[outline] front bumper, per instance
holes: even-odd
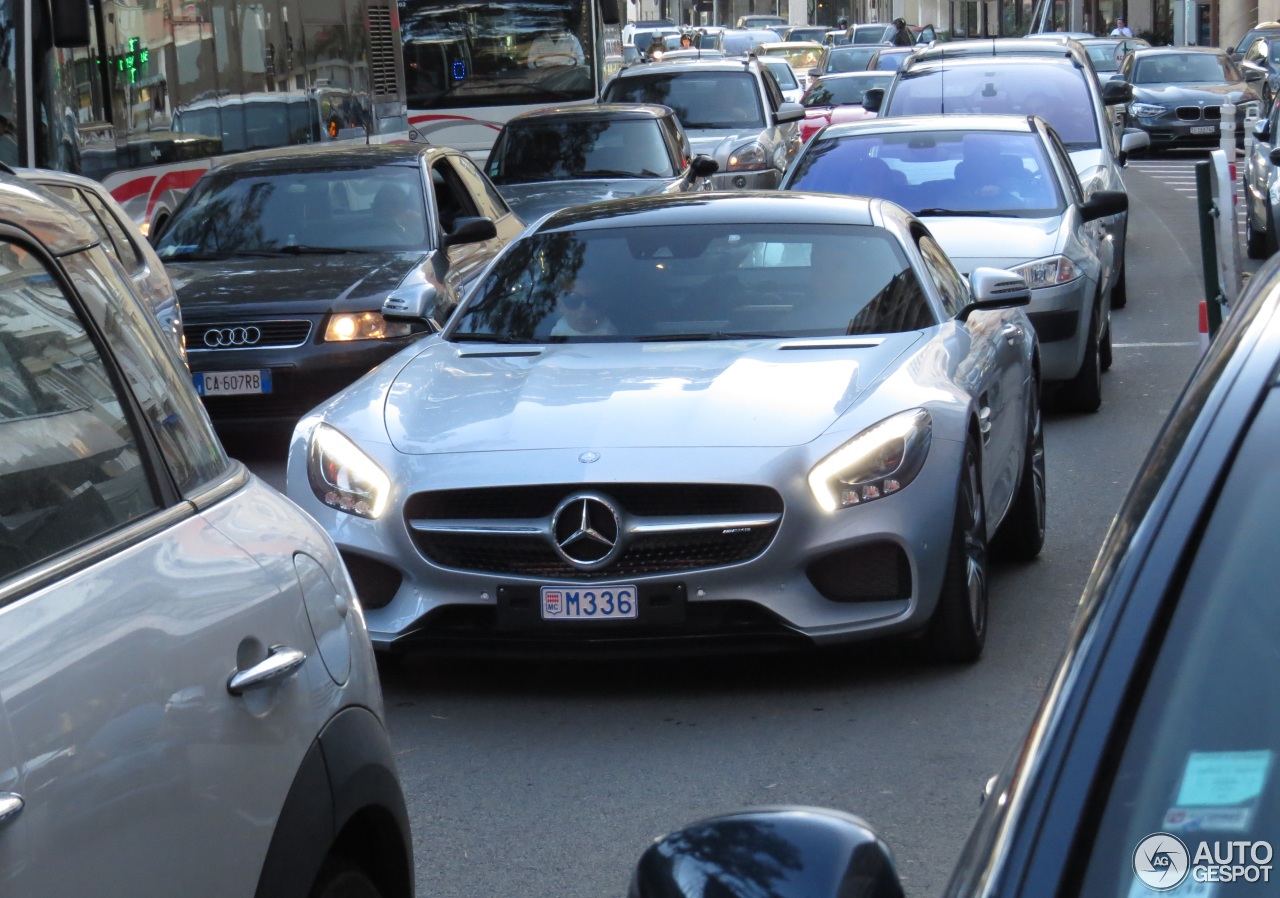
[[[1066,284],[1031,290],[1031,303],[1025,310],[1039,338],[1042,372],[1045,381],[1058,381],[1069,380],[1077,374],[1084,357],[1092,302],[1096,292],[1096,283],[1088,277],[1082,276]]]
[[[733,172],[734,171],[721,171],[712,176],[713,190],[769,190],[776,189],[782,180],[782,173],[774,168],[765,170]]]
[[[599,649],[649,651],[690,646],[763,647],[826,644],[918,630],[929,620],[942,587],[963,445],[934,435],[928,458],[918,477],[898,494],[828,514],[810,495],[805,475],[815,459],[809,446],[780,449],[614,449],[587,469],[578,459],[584,448],[412,457],[366,443],[395,485],[385,516],[374,522],[337,512],[320,502],[310,488],[305,470],[307,442],[299,427],[290,450],[287,493],[331,533],[343,553],[360,594],[373,644],[383,651],[429,645],[472,652],[545,653]],[[548,483],[566,495],[581,489],[622,494],[628,485],[674,484],[693,493],[701,484],[768,484],[781,498],[782,516],[770,540],[754,557],[726,564],[616,576],[530,576],[509,566],[501,573],[449,565],[429,556],[406,522],[405,507],[415,494],[412,485],[430,485],[432,491],[489,487],[511,492]],[[540,610],[540,586],[591,587],[634,584],[640,593],[639,617],[628,621],[543,621]]]
[[[1218,147],[1221,143],[1222,131],[1220,119],[1197,118],[1188,120],[1179,117],[1177,107],[1155,117],[1129,117],[1130,125],[1147,132],[1153,149]],[[1237,146],[1242,145],[1245,134],[1245,118],[1243,109],[1239,109],[1233,133]]]

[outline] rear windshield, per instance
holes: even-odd
[[[614,79],[607,88],[603,100],[607,102],[653,103],[673,108],[685,129],[738,129],[764,126],[762,105],[758,97],[755,77],[747,72],[690,72],[655,73]]]
[[[882,115],[891,116],[958,113],[1037,115],[1050,123],[1069,150],[1099,147],[1100,143],[1095,102],[1085,82],[1087,75],[1083,70],[1056,64],[1033,64],[993,66],[940,66],[902,73],[893,88]]]
[[[885,333],[921,329],[937,323],[936,316],[895,236],[878,227],[761,222],[554,231],[526,236],[502,255],[472,294],[445,337],[451,340],[497,340],[503,342],[649,342]]]
[[[820,107],[844,105],[860,105],[863,101],[867,90],[874,88],[886,88],[891,82],[894,76],[890,73],[881,73],[871,76],[844,77],[824,79],[819,81],[812,86],[802,99],[802,105],[809,107]]]
[[[511,123],[504,130],[489,159],[487,172],[496,185],[545,181],[626,177],[669,178],[678,175],[657,119],[645,120],[601,120]]]
[[[866,70],[871,59],[879,50],[877,46],[851,47],[831,50],[823,67],[823,74],[834,73],[840,73]]]

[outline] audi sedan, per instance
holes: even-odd
[[[185,342],[195,386],[220,432],[255,431],[265,426],[290,429],[305,412],[410,343],[439,328],[482,267],[524,226],[473,161],[456,149],[404,144],[336,150],[252,154],[213,168],[199,179],[160,235],[157,250],[173,282],[183,310]],[[417,296],[430,288],[436,306],[419,322],[388,323],[379,310],[388,296]]]
[[[391,359],[295,428],[288,461],[288,494],[335,536],[356,583],[376,648],[473,644],[528,653],[645,643],[670,647],[700,642],[757,646],[829,644],[887,634],[924,632],[941,659],[976,660],[986,635],[988,545],[1025,558],[1038,554],[1044,535],[1044,472],[1035,333],[1019,307],[1029,299],[1025,281],[1008,272],[980,268],[962,279],[920,222],[889,202],[769,191],[635,198],[561,210],[529,229],[497,259],[443,331]],[[383,315],[412,315],[415,310],[398,306]]]

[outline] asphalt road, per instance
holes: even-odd
[[[1115,362],[1104,380],[1104,405],[1098,414],[1047,416],[1048,534],[1043,554],[1035,563],[994,567],[987,654],[972,667],[936,667],[910,644],[865,645],[803,656],[576,663],[446,661],[419,656],[382,671],[389,722],[414,828],[418,894],[432,898],[491,898],[510,895],[581,898],[624,895],[634,861],[652,838],[702,816],[763,804],[826,805],[851,811],[868,819],[892,845],[909,896],[939,894],[973,821],[982,784],[1015,752],[1066,640],[1073,612],[1107,526],[1198,356],[1196,308],[1202,295],[1194,200],[1163,179],[1169,167],[1133,165],[1127,175],[1131,206],[1128,308],[1113,314]],[[278,484],[283,480],[278,456],[252,458],[250,466]]]

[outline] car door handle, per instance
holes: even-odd
[[[237,671],[228,681],[227,688],[230,694],[238,696],[249,690],[272,684],[291,676],[306,662],[306,653],[281,645],[273,645],[266,659],[244,670]]]
[[[0,792],[0,827],[4,826],[17,818],[26,805],[24,799],[16,793]]]
[[[1021,326],[1016,324],[1005,324],[1001,330],[1001,334],[1010,345],[1014,345],[1023,337],[1023,330]]]

